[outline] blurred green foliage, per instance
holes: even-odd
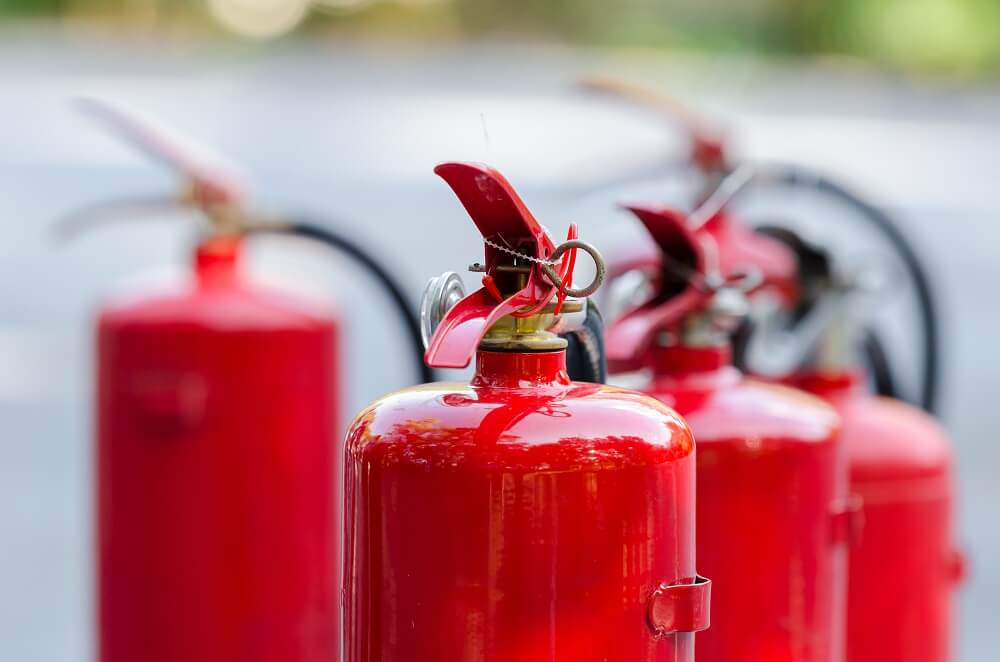
[[[996,0],[833,0],[828,2],[808,2],[809,10],[798,12],[797,21],[789,27],[789,33],[796,35],[799,41],[793,45],[796,52],[830,52],[852,54],[881,63],[924,69],[971,72],[1000,69],[1000,3]],[[787,4],[799,4],[794,0],[787,0]]]
[[[65,11],[71,3],[71,0],[0,0],[0,10],[7,14],[20,15],[29,15],[34,14],[38,15],[53,14]]]
[[[364,32],[394,32],[410,36],[424,34],[536,36],[590,44],[755,52],[796,55],[851,55],[880,65],[950,74],[1000,72],[1000,0],[443,0],[368,0],[347,11],[334,0],[318,0],[307,29]],[[182,14],[191,26],[211,25],[206,0],[0,0],[0,15],[30,17],[53,16],[112,18],[126,23],[130,15],[147,18],[158,11],[175,17]]]

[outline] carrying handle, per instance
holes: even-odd
[[[130,107],[103,98],[85,97],[77,100],[77,107],[98,121],[115,136],[155,162],[165,165],[182,178],[183,184],[179,193],[117,198],[91,205],[75,211],[56,222],[57,234],[70,239],[82,232],[108,223],[128,220],[144,214],[159,214],[185,208],[198,209],[211,223],[215,235],[240,235],[251,222],[242,209],[247,196],[246,178],[240,169],[210,149],[164,126]]]
[[[659,274],[653,283],[654,293],[647,301],[627,312],[606,328],[606,346],[608,366],[611,372],[624,372],[642,368],[646,351],[657,333],[706,305],[711,295],[711,290],[707,286],[711,260],[710,251],[711,237],[692,231],[683,212],[667,207],[633,205],[627,207],[643,224],[660,249]]]

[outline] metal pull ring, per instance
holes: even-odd
[[[584,298],[596,292],[603,282],[606,274],[606,266],[603,258],[597,249],[590,243],[577,239],[573,239],[560,244],[549,257],[549,262],[540,264],[541,269],[549,282],[570,297],[579,298]],[[570,249],[581,249],[590,255],[595,265],[595,275],[593,281],[584,288],[573,288],[565,285],[552,264],[557,262]],[[567,279],[572,280],[572,274],[567,274]]]

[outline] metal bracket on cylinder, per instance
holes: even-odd
[[[863,534],[864,524],[864,506],[862,497],[854,494],[834,504],[831,510],[831,521],[832,539],[835,544],[845,543],[854,546],[860,543]]]
[[[963,550],[955,548],[948,554],[947,561],[947,576],[953,585],[957,585],[963,583],[968,576],[970,563],[967,556]]]
[[[697,575],[692,582],[669,584],[662,584],[654,590],[650,598],[647,617],[649,625],[657,637],[661,637],[677,633],[691,633],[706,630],[710,624],[711,580]]]
[[[208,385],[201,375],[194,373],[161,373],[138,376],[129,386],[131,400],[137,412],[145,424],[166,435],[175,435],[191,431],[204,421],[208,394]]]

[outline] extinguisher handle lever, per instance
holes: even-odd
[[[205,204],[241,204],[246,195],[246,176],[241,169],[208,148],[145,116],[133,108],[100,97],[81,97],[76,101],[79,108],[102,123],[115,135],[151,159],[167,166],[188,181],[193,195]]]
[[[483,273],[483,287],[463,298],[445,313],[430,339],[425,354],[425,362],[432,367],[461,368],[467,366],[487,331],[500,319],[509,315],[524,317],[535,315],[556,298],[555,314],[559,313],[563,300],[567,295],[586,294],[597,288],[603,278],[603,260],[592,246],[576,239],[575,226],[571,226],[569,242],[557,248],[546,231],[538,222],[507,180],[497,171],[485,165],[453,162],[438,165],[434,171],[448,183],[468,213],[483,238],[485,254],[484,264],[474,264],[474,270]],[[578,291],[572,288],[570,282],[577,248],[592,254],[597,265],[597,276],[591,285]]]
[[[696,112],[675,98],[663,93],[617,79],[593,76],[579,80],[579,87],[585,91],[605,95],[628,103],[637,108],[645,109],[670,122],[681,127],[691,144],[689,162],[707,174],[713,174],[727,170],[728,158],[726,151],[725,136],[715,122]]]
[[[526,244],[529,250],[533,248],[535,257],[545,259],[551,254],[555,247],[552,241],[507,180],[498,171],[483,164],[455,162],[447,162],[437,166],[434,170],[453,190],[484,238],[489,239],[500,237],[513,249]],[[487,250],[487,261],[492,255]]]
[[[709,295],[709,291],[700,286],[708,271],[709,258],[706,249],[708,238],[701,239],[688,225],[686,214],[673,208],[643,205],[626,205],[642,222],[660,249],[658,264],[660,272],[653,282],[654,294],[644,303],[628,311],[606,329],[607,360],[612,373],[640,369],[646,350],[657,333],[705,304]]]
[[[201,145],[161,126],[126,106],[103,99],[89,97],[78,99],[78,107],[99,121],[115,135],[154,161],[166,165],[183,178],[184,188],[177,194],[117,199],[93,205],[72,213],[56,224],[59,234],[71,236],[97,225],[118,220],[128,214],[153,212],[158,213],[184,207],[200,209],[210,221],[216,234],[229,235],[242,233],[250,222],[243,209],[246,187],[242,171]]]

